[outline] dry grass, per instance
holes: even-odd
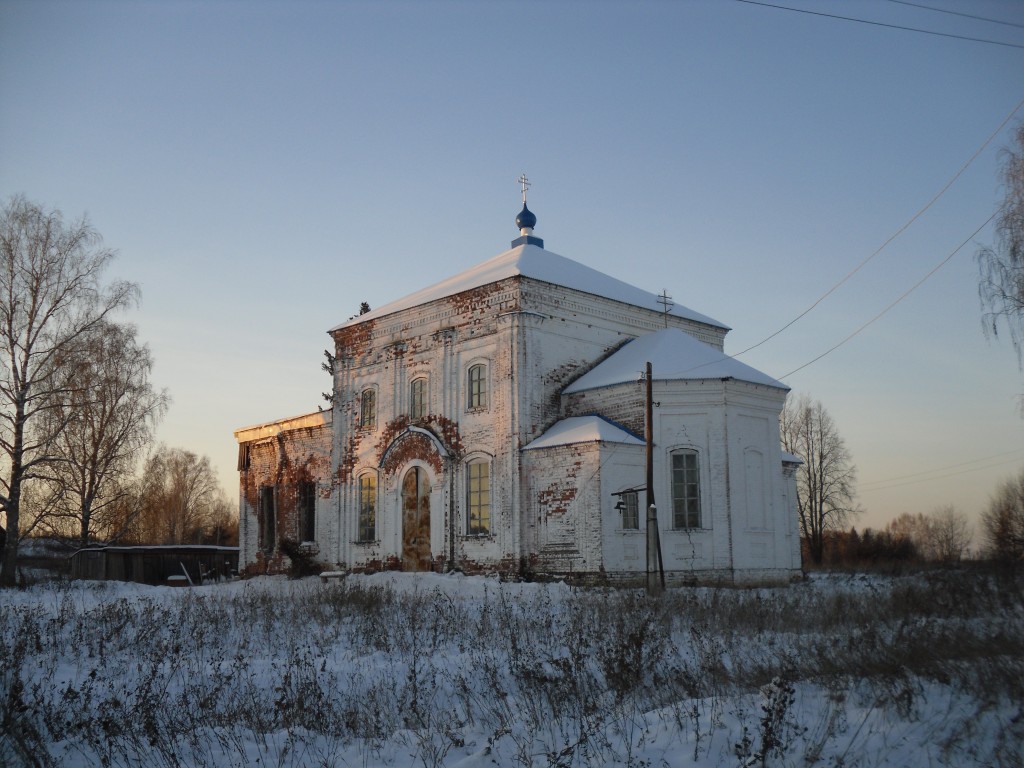
[[[230,755],[243,762],[257,757],[288,765],[331,764],[355,748],[364,763],[375,763],[396,739],[403,740],[423,766],[442,765],[469,733],[485,733],[520,765],[575,765],[632,762],[631,749],[643,743],[653,711],[700,760],[714,735],[712,724],[727,702],[748,701],[733,754],[740,765],[764,764],[787,753],[797,737],[809,765],[854,699],[910,718],[923,683],[930,680],[969,696],[979,708],[1024,699],[1024,607],[1020,579],[970,571],[952,571],[900,578],[834,578],[834,585],[802,584],[786,589],[678,589],[655,600],[633,590],[513,591],[496,584],[483,601],[464,600],[441,590],[402,592],[356,579],[286,592],[252,589],[127,600],[81,601],[81,584],[38,587],[39,601],[2,606],[0,620],[0,753],[0,765],[52,765],[60,749],[74,751],[81,762],[98,765],[223,765]],[[815,722],[793,723],[793,683],[807,680],[829,691],[831,704]]]

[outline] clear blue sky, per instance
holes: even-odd
[[[175,399],[158,439],[212,457],[230,494],[236,493],[234,428],[315,410],[330,381],[319,369],[328,329],[355,313],[363,300],[376,307],[504,251],[515,236],[519,173],[531,177],[530,204],[548,248],[732,325],[725,350],[734,355],[783,327],[863,261],[934,197],[1024,98],[1024,50],[734,2],[15,2],[0,0],[0,198],[19,192],[72,218],[85,213],[119,255],[111,274],[141,283],[144,302],[130,317],[157,358],[155,378]],[[989,226],[909,297],[848,343],[784,381],[822,401],[833,415],[859,469],[863,526],[879,527],[901,512],[926,512],[949,502],[974,518],[997,483],[1024,468],[1024,426],[1015,399],[1024,386],[1010,343],[982,336],[974,250],[992,237]],[[946,258],[991,215],[999,199],[997,151],[1009,141],[1012,121],[913,225],[805,318],[740,359],[778,378],[803,365],[855,331]],[[782,5],[1024,46],[1024,3],[921,0],[925,5],[1004,20],[1002,25],[882,0],[847,2],[790,0]]]

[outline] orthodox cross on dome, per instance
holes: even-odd
[[[524,172],[517,180],[522,189],[523,208],[515,219],[516,226],[520,232],[520,237],[512,241],[512,247],[523,245],[533,245],[543,248],[544,244],[542,239],[533,236],[533,231],[537,222],[537,217],[528,209],[526,201],[527,197],[527,189],[532,185]]]
[[[674,306],[672,299],[672,297],[667,294],[667,289],[663,289],[662,293],[658,297],[658,303],[662,305],[663,309],[664,319],[666,329],[668,326],[668,313]]]
[[[522,187],[522,197],[524,206],[526,205],[527,199],[527,191],[528,187],[532,186],[524,172],[517,180]]]

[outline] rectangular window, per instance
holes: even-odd
[[[423,419],[427,414],[427,380],[424,378],[419,378],[412,381],[410,387],[410,416],[414,419]]]
[[[485,461],[476,461],[467,465],[467,534],[472,535],[487,535],[490,531],[490,512],[489,463]]]
[[[487,390],[486,367],[481,364],[470,367],[468,373],[468,409],[474,409],[485,408],[487,405]]]
[[[672,485],[673,527],[677,529],[697,528],[701,527],[698,455],[696,451],[690,450],[672,452]]]
[[[359,478],[359,507],[358,530],[358,542],[373,542],[376,537],[375,532],[377,491],[376,477],[372,475],[364,475]]]
[[[360,400],[360,411],[359,428],[368,430],[376,428],[376,394],[374,389],[367,389],[362,392]]]
[[[276,519],[275,486],[264,486],[259,487],[259,507],[258,511],[260,539],[259,545],[262,550],[268,553],[273,551],[275,545],[276,529]]]
[[[622,528],[635,530],[639,528],[639,516],[638,495],[636,491],[621,494],[620,500],[622,517]]]
[[[297,509],[300,528],[300,542],[315,542],[315,512],[316,484],[306,481],[299,484],[297,498]]]
[[[239,447],[237,467],[238,472],[239,471],[249,470],[251,461],[250,443],[241,443]]]

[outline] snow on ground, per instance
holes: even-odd
[[[786,589],[674,589],[658,600],[630,590],[575,589],[564,584],[516,583],[459,575],[381,573],[329,583],[270,577],[185,589],[120,583],[52,582],[0,594],[0,765],[365,766],[623,765],[638,766],[1020,766],[1024,733],[1021,580],[965,571],[906,577],[819,575]]]

